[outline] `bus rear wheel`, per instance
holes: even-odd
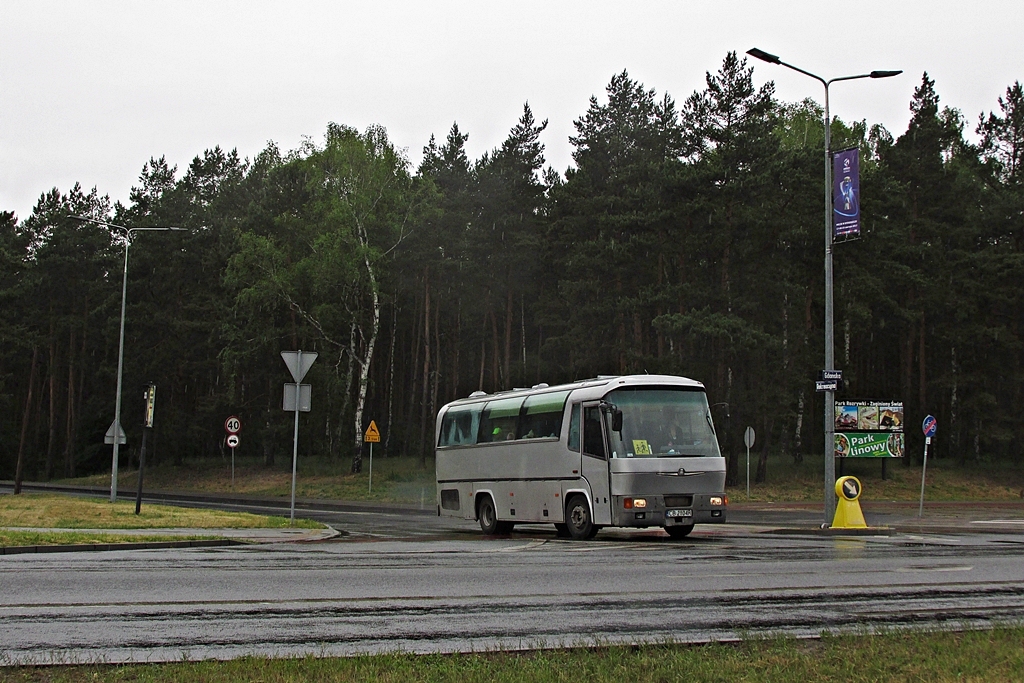
[[[478,519],[483,533],[487,535],[506,535],[511,533],[515,523],[498,521],[494,503],[490,496],[485,495],[481,499],[478,505]]]
[[[594,525],[591,511],[585,496],[577,495],[569,500],[565,516],[569,533],[572,538],[578,540],[584,540],[592,538],[598,532],[598,527]]]
[[[672,539],[680,539],[689,535],[694,530],[694,525],[688,525],[684,526],[673,526],[665,527],[665,530]]]

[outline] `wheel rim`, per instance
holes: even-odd
[[[481,519],[485,526],[489,527],[493,526],[495,518],[493,507],[488,503],[484,503],[481,508]]]
[[[570,516],[570,519],[574,527],[578,529],[584,527],[588,520],[587,512],[584,506],[580,505],[573,506]]]

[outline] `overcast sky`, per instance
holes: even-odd
[[[415,165],[431,133],[442,140],[454,120],[469,136],[468,149],[473,158],[501,143],[528,100],[537,118],[551,121],[543,137],[548,163],[563,172],[570,163],[572,122],[586,111],[590,95],[601,97],[612,75],[624,69],[648,87],[671,94],[679,103],[704,84],[705,71],[716,71],[728,50],[742,53],[755,46],[827,78],[879,69],[904,69],[900,78],[836,84],[830,93],[833,113],[847,120],[866,119],[901,134],[909,118],[908,103],[925,70],[934,78],[942,103],[963,110],[972,133],[979,114],[996,108],[1008,85],[1024,78],[1024,2],[1017,0],[977,2],[887,0],[843,3],[822,1],[536,1],[492,2],[423,1],[151,2],[0,0],[0,207],[26,218],[41,194],[54,186],[66,192],[76,181],[124,202],[147,159],[164,155],[183,172],[192,158],[217,144],[251,158],[273,139],[284,151],[297,147],[305,135],[320,142],[329,120],[361,128],[380,123]],[[808,77],[756,61],[755,81],[775,80],[780,100],[821,99],[821,86]]]

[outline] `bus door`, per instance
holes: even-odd
[[[581,472],[590,485],[593,501],[593,520],[596,525],[611,525],[609,478],[609,471],[607,459],[608,450],[602,413],[599,401],[583,403],[582,438],[582,455]]]

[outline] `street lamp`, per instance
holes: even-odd
[[[120,417],[121,405],[126,302],[126,290],[128,266],[128,254],[133,232],[152,231],[187,231],[186,228],[166,226],[144,227],[131,228],[82,216],[72,215],[68,218],[120,230],[125,231],[125,251],[120,319],[118,362],[116,388],[115,411],[114,421],[112,425],[113,437],[113,445],[111,487],[110,501],[115,503],[117,494],[117,480],[119,449],[121,429]]]
[[[889,71],[875,71],[865,74],[838,77],[827,80],[817,75],[782,61],[779,57],[756,48],[747,51],[748,55],[769,63],[784,66],[819,81],[825,88],[824,109],[825,153],[825,258],[825,371],[834,371],[833,286],[832,246],[833,242],[832,217],[832,191],[830,137],[829,86],[834,82],[867,78],[886,78],[901,74],[903,70]],[[825,462],[824,487],[825,497],[824,526],[831,525],[836,505],[835,492],[835,462],[834,455],[835,401],[834,392],[826,391],[824,422],[825,430]]]

